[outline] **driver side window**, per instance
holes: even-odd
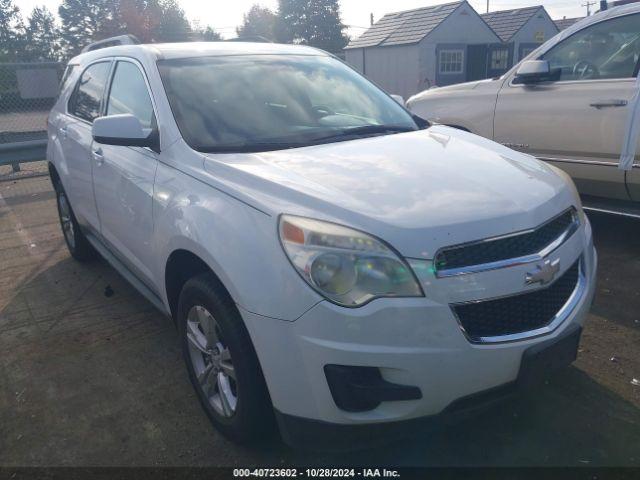
[[[142,73],[133,63],[126,61],[118,61],[113,78],[108,98],[106,115],[127,114],[132,114],[140,121],[143,128],[152,128],[155,122],[154,112],[148,89]]]
[[[542,60],[549,60],[551,69],[556,74],[559,81],[630,78],[636,76],[640,53],[640,14],[632,14],[595,24],[580,31],[558,44],[541,57]]]

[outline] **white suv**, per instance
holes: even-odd
[[[71,60],[60,96],[49,118],[48,159],[64,235],[72,256],[83,262],[99,252],[147,298],[177,323],[190,378],[210,419],[224,433],[239,441],[255,440],[276,423],[289,443],[321,439],[326,432],[332,444],[371,427],[378,431],[467,406],[574,360],[582,324],[592,301],[596,263],[591,230],[570,179],[560,171],[523,154],[459,130],[422,124],[390,97],[333,56],[309,47],[242,43],[173,44],[169,45],[122,45],[90,51]]]

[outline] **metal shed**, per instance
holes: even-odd
[[[563,31],[571,26],[575,23],[583,19],[584,17],[569,18],[563,17],[565,18],[553,20],[555,21],[554,22],[559,31]]]
[[[501,43],[499,38],[467,1],[456,2],[388,14],[383,17],[361,36],[351,41],[345,50],[346,61],[389,92],[407,97],[435,85],[446,85],[487,77],[487,56],[492,46]]]

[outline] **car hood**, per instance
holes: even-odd
[[[430,97],[444,95],[449,96],[454,93],[458,93],[463,94],[478,89],[482,89],[497,90],[501,84],[501,79],[483,79],[485,80],[475,81],[441,87],[435,87],[418,93],[409,98],[406,103],[409,108],[412,103]]]
[[[493,79],[483,79],[483,80],[467,82],[440,87],[437,87],[426,91],[434,93],[455,91],[462,90],[471,90],[479,86],[479,85],[493,81]]]
[[[369,232],[387,241],[407,257],[431,258],[440,247],[508,233],[537,226],[568,207],[576,199],[566,181],[553,169],[529,156],[511,150],[483,138],[444,126],[435,126],[426,130],[260,154],[205,155],[205,170],[216,179],[224,181],[244,201],[274,216],[283,213],[303,215],[337,222]]]

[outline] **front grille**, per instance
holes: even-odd
[[[576,223],[576,214],[573,208],[533,230],[500,238],[493,239],[445,248],[436,255],[434,262],[437,271],[457,269],[465,267],[474,266],[532,255],[540,252],[566,232]]]
[[[473,340],[478,340],[484,337],[496,337],[521,333],[541,328],[547,326],[568,302],[578,283],[580,273],[579,260],[550,286],[536,291],[497,299],[452,305],[454,311],[467,336]]]

